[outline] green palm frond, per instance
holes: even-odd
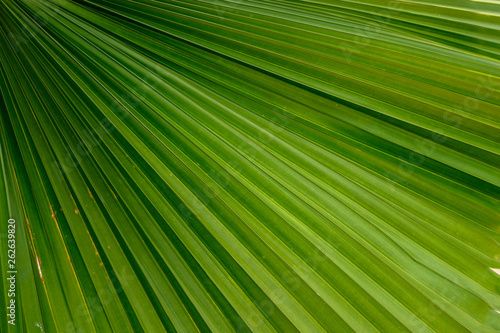
[[[7,0],[0,4],[1,133],[0,140],[1,298],[2,309],[1,332],[288,332],[500,332],[500,188],[500,5],[494,1],[442,0],[207,0],[127,1]],[[8,218],[16,220],[16,298],[8,297]],[[8,309],[11,299],[16,301],[16,325],[9,324]]]

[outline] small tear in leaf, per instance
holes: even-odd
[[[36,260],[37,260],[37,264],[39,272],[40,277],[42,280],[43,281],[44,281],[43,276],[41,269],[40,261],[37,255]]]

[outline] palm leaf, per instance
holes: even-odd
[[[500,7],[493,1],[274,0],[98,1],[91,0],[7,1],[1,4],[1,173],[0,179],[2,235],[7,235],[7,219],[16,219],[16,326],[1,318],[1,332],[244,332],[345,332],[500,332],[500,278],[496,273],[500,267]],[[6,253],[2,254],[1,308],[10,303]],[[7,250],[7,237],[0,238],[3,253]]]

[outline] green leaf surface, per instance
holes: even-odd
[[[2,315],[1,332],[500,332],[500,326],[500,254],[500,6],[493,1],[275,0],[98,1],[90,0],[8,0],[0,4],[0,93],[1,119],[0,143],[1,309],[11,300],[7,294],[7,219],[16,219],[17,310],[15,327]]]

